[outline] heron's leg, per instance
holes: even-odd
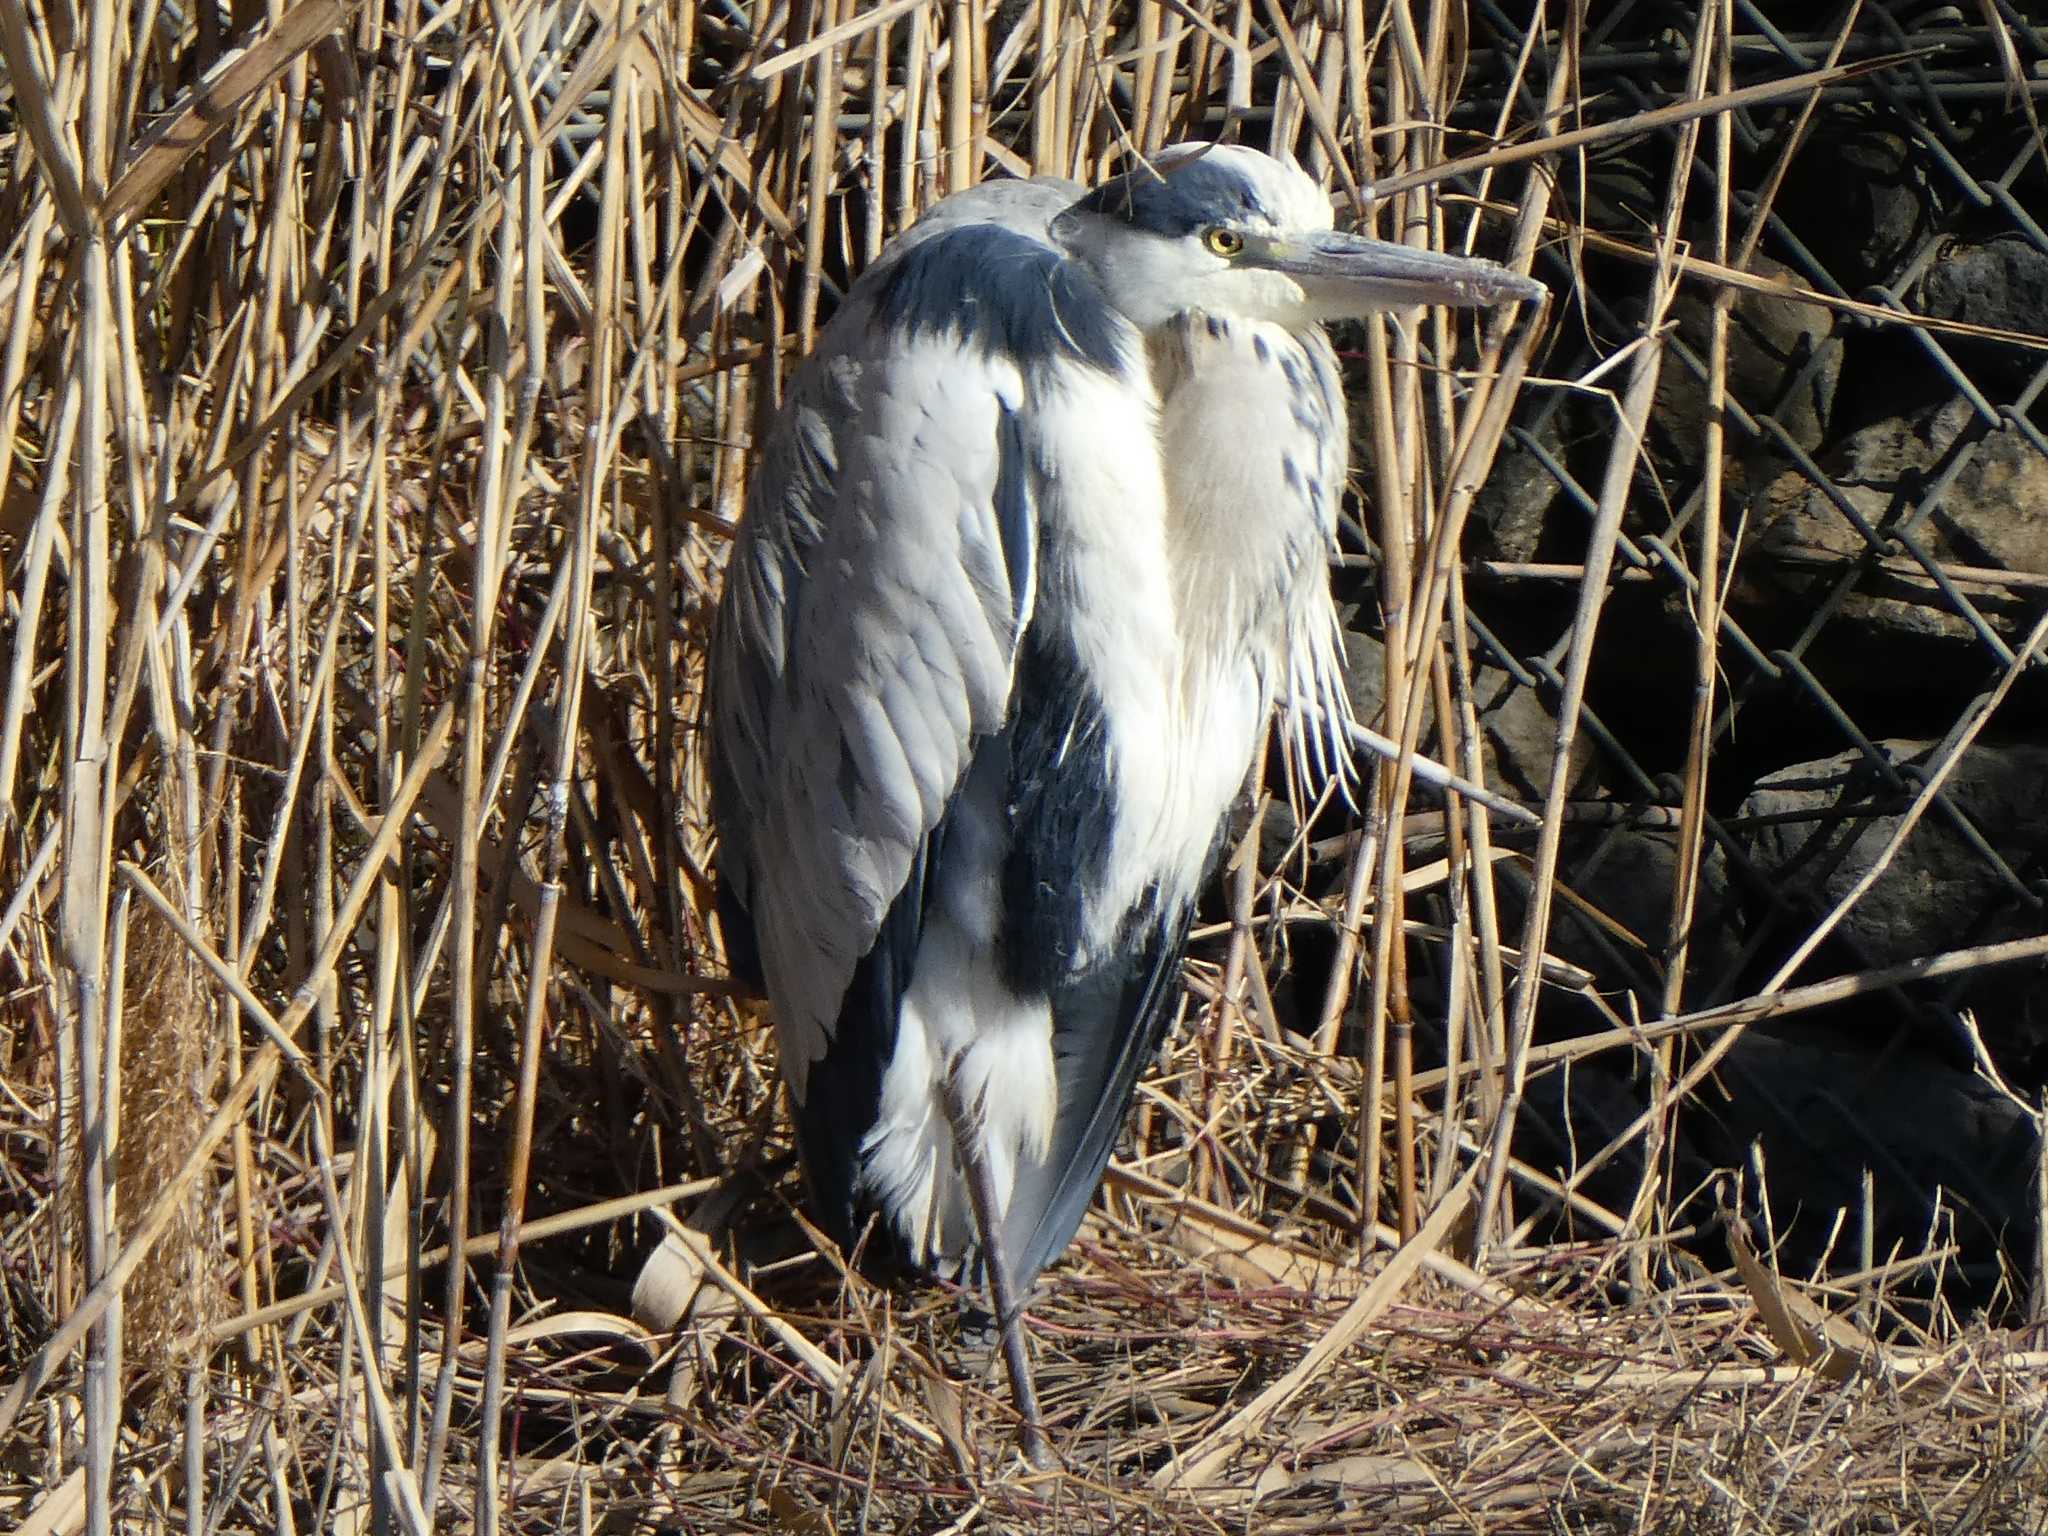
[[[1021,1298],[1016,1298],[993,1175],[982,1142],[979,1111],[968,1100],[957,1066],[947,1075],[946,1102],[957,1154],[966,1183],[980,1236],[991,1302],[997,1317],[1005,1363],[1021,1420],[1020,1442],[1028,1462],[1042,1471],[1059,1465],[1043,1430],[1021,1323]]]

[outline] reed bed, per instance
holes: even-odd
[[[1871,65],[1868,48],[1735,92],[1731,6],[1688,10],[1689,96],[1644,118],[1582,89],[1577,6],[1519,58],[1490,121],[1459,116],[1472,39],[1459,4],[795,2],[780,6],[674,0],[314,0],[221,8],[174,0],[0,0],[0,656],[0,1525],[23,1531],[1061,1530],[2022,1531],[2048,1523],[2042,1341],[2007,1321],[1892,1303],[1913,1254],[1831,1287],[1787,1279],[1731,1216],[1732,1266],[1690,1258],[1655,1148],[1670,1111],[1792,978],[1708,1017],[1682,1013],[1683,947],[1662,1019],[1613,1021],[1659,1081],[1637,1199],[1611,1213],[1516,1157],[1511,1140],[1530,1069],[1619,1042],[1540,1040],[1541,965],[1570,786],[1557,771],[1518,858],[1530,893],[1515,932],[1499,917],[1497,824],[1482,807],[1411,793],[1407,762],[1372,769],[1360,838],[1304,784],[1267,786],[1322,842],[1231,862],[1189,966],[1183,1025],[1142,1092],[1130,1156],[1031,1315],[1065,1475],[1033,1477],[1009,1451],[1009,1411],[951,1297],[853,1278],[803,1224],[765,1019],[722,968],[696,735],[705,636],[758,425],[848,278],[937,197],[998,173],[1102,174],[1178,138],[1232,135],[1294,153],[1377,232],[1518,262],[1582,238],[1570,173],[1588,152],[1678,123],[1681,149],[1634,253],[1651,275],[1640,340],[1596,380],[1542,377],[1556,306],[1519,322],[1411,315],[1349,335],[1362,509],[1384,624],[1386,733],[1480,778],[1460,536],[1521,390],[1605,390],[1615,423],[1556,712],[1574,730],[1673,295],[1688,281],[1733,302],[1759,223],[1700,193],[1695,160],[1728,164],[1731,103],[1800,109]],[[1712,516],[1698,536],[1697,724],[1679,807],[1682,893],[1697,880],[1724,565]],[[1451,1061],[1417,1061],[1405,971],[1413,891],[1452,892]],[[1276,1009],[1291,931],[1328,934],[1328,982]],[[681,1324],[635,1321],[632,1277],[661,1250]]]

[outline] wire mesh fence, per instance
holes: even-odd
[[[1851,971],[2039,933],[2043,925],[2038,739],[2043,692],[2029,665],[2043,587],[2033,535],[2048,477],[2039,422],[2047,193],[2038,114],[2040,33],[2005,14],[1976,26],[1951,9],[1879,9],[1783,29],[1756,6],[1738,5],[1719,84],[1736,90],[1795,71],[1893,54],[1900,64],[1819,89],[1809,100],[1731,111],[1719,155],[1692,159],[1687,248],[1704,273],[1743,272],[1739,293],[1692,291],[1655,317],[1665,365],[1616,547],[1616,588],[1581,722],[1597,744],[1602,790],[1648,813],[1573,840],[1562,877],[1599,895],[1667,872],[1644,832],[1682,808],[1702,766],[1710,883],[1688,934],[1665,905],[1620,897],[1634,941],[1599,945],[1603,980],[1633,989],[1645,1010],[1676,998],[1705,1008],[1821,970],[1812,953]],[[1839,1049],[1802,1063],[1840,1078],[1836,1104],[1801,1127],[1800,1095],[1768,1114],[1729,1117],[1751,1135],[1774,1119],[1833,1174],[1799,1180],[1787,1210],[1806,1205],[1803,1261],[1819,1262],[1834,1208],[1857,1205],[1856,1172],[1873,1166],[1916,1195],[1878,1224],[1899,1241],[1949,1194],[1964,1204],[1978,1281],[1996,1287],[2001,1232],[2020,1256],[2035,1243],[2031,1124],[2016,1108],[1979,1141],[1964,1130],[1980,1090],[1966,1075],[1984,1052],[2029,1095],[2042,1083],[2036,961],[1864,999],[1801,1031]],[[1553,706],[1568,609],[1558,579],[1580,572],[1617,409],[1611,398],[1541,386],[1529,391],[1479,515],[1472,627],[1482,661]],[[1538,272],[1583,277],[1544,366],[1551,376],[1584,380],[1646,328],[1645,231],[1681,148],[1677,123],[1586,155],[1561,173],[1582,229],[1544,250]],[[1684,97],[1687,12],[1627,5],[1602,14],[1576,60],[1588,93],[1623,112],[1650,113]],[[1528,42],[1524,24],[1480,6],[1463,120],[1492,122],[1506,65]],[[1882,1082],[1897,1070],[1920,1074],[1928,1106],[1953,1091],[1957,1116],[1929,1106],[1924,1134],[1893,1116]],[[1696,635],[1714,626],[1712,712],[1689,759],[1688,716],[1700,698]],[[1920,828],[1880,857],[1909,807]],[[1737,1095],[1769,1098],[1769,1083],[1747,1073]],[[1717,1142],[1714,1163],[1740,1156],[1741,1139]]]

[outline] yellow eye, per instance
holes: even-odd
[[[1212,253],[1225,258],[1233,258],[1241,254],[1245,244],[1244,237],[1236,231],[1220,226],[1214,226],[1205,231],[1203,238],[1205,244]]]

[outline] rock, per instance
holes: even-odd
[[[1684,1140],[1694,1160],[1713,1166],[1745,1169],[1759,1146],[1779,1265],[1786,1274],[1849,1273],[1861,1268],[1864,1170],[1871,1171],[1871,1245],[1877,1263],[1925,1251],[1930,1237],[1955,1239],[1969,1290],[1983,1299],[1999,1280],[2001,1250],[2025,1264],[2038,1218],[2032,1195],[2038,1133],[2030,1116],[1985,1081],[1909,1048],[1877,1056],[1823,1039],[1776,1038],[1751,1031],[1741,1039],[1684,1115]],[[1952,1232],[1937,1223],[1937,1201],[1954,1222]]]
[[[1938,810],[1930,810],[1840,926],[1872,965],[1890,964],[2040,932],[2045,922],[2041,907],[2027,902]],[[1791,896],[1817,911],[1830,908],[1866,875],[1898,825],[1907,797],[1884,788],[1858,751],[1781,769],[1760,781],[1741,808],[1750,855]],[[2048,747],[2023,744],[1974,746],[1947,781],[1944,793],[2011,868],[2025,876],[2048,854]],[[2048,967],[2004,966],[1968,978],[1966,999],[1986,1014],[1985,1035],[2009,1070],[2048,1065],[2048,1031],[2036,1019],[2033,1001]],[[1890,741],[1878,745],[1892,763],[1927,763],[1934,743]]]
[[[1852,751],[1787,767],[1761,780],[1740,809],[1752,857],[1793,893],[1829,908],[1862,879],[1898,825],[1907,796],[1884,788],[1860,752]],[[1928,813],[1843,923],[1879,964],[1932,955],[1962,944],[1989,941],[1983,924],[2002,911],[2012,914],[1997,937],[2015,937],[2040,930],[2041,910],[2019,904],[2016,894],[1938,811]],[[2024,868],[2048,852],[2048,746],[1979,744],[1973,747],[1948,778],[1943,792],[2009,864]],[[1937,743],[1889,741],[1877,744],[1893,764],[1930,765]]]
[[[1775,1037],[1753,1030],[1742,1037],[1676,1117],[1665,1188],[1675,1197],[1692,1197],[1673,1219],[1696,1229],[1688,1243],[1716,1268],[1728,1261],[1715,1245],[1715,1189],[1739,1186],[1745,1215],[1767,1206],[1777,1265],[1788,1276],[1852,1274],[1863,1267],[1864,1171],[1871,1170],[1870,1245],[1877,1263],[1925,1251],[1930,1230],[1959,1249],[1942,1279],[1963,1278],[1968,1300],[1989,1301],[2003,1273],[2027,1265],[2039,1216],[2031,1194],[2039,1142],[2032,1118],[1982,1080],[1911,1049],[1873,1056],[1820,1031]],[[1651,1081],[1641,1059],[1607,1055],[1531,1076],[1513,1146],[1520,1159],[1559,1179],[1620,1136],[1652,1105]],[[1626,1212],[1641,1181],[1644,1140],[1639,1135],[1578,1187],[1610,1211]],[[1936,1275],[1932,1268],[1899,1289],[1925,1295]],[[1568,1234],[1604,1236],[1567,1217],[1560,1224]]]
[[[2002,330],[2038,334],[2048,310],[2048,256],[2017,234],[1980,242],[1944,241],[1913,293],[1919,308],[1930,316]],[[1995,401],[2020,393],[2040,363],[2039,353],[2000,342],[1947,334],[1941,342],[1960,368]]]
[[[1553,398],[1506,437],[1491,473],[1474,502],[1472,554],[1510,562],[1580,558],[1589,524],[1584,511],[1568,504],[1553,464],[1574,475],[1591,494],[1614,432],[1613,404],[1604,400],[1569,394]],[[1826,309],[1770,294],[1743,293],[1730,316],[1727,386],[1731,398],[1750,414],[1771,414],[1799,446],[1811,452],[1824,442],[1842,366],[1842,347]],[[1672,356],[1660,371],[1656,403],[1650,417],[1649,451],[1659,466],[1685,479],[1696,478],[1703,458],[1707,381],[1687,363]],[[1752,440],[1733,427],[1725,436],[1727,495],[1738,502],[1783,466],[1769,441]],[[1686,288],[1671,307],[1680,337],[1704,365],[1711,346],[1712,294]],[[1761,277],[1795,279],[1789,268],[1759,255],[1752,265]],[[1661,532],[1666,514],[1661,508],[1649,514]]]
[[[1647,1063],[1640,1054],[1614,1052],[1530,1074],[1513,1134],[1513,1152],[1520,1161],[1562,1182],[1597,1153],[1625,1134],[1652,1104],[1652,1085]],[[1688,1206],[1673,1213],[1675,1221],[1702,1234],[1712,1231],[1714,1164],[1702,1160],[1682,1135],[1669,1146],[1663,1186],[1674,1199],[1688,1199]],[[1623,1216],[1630,1210],[1643,1179],[1646,1142],[1638,1134],[1577,1186],[1581,1195],[1609,1211]],[[1568,1212],[1559,1212],[1556,1236],[1597,1240],[1610,1236],[1607,1229]],[[1529,1209],[1539,1197],[1518,1191],[1517,1203]]]
[[[1744,291],[1732,307],[1729,323],[1726,384],[1729,397],[1753,415],[1770,414],[1799,447],[1812,452],[1824,441],[1840,374],[1842,351],[1830,313],[1821,307],[1774,295]],[[1654,448],[1666,462],[1697,469],[1701,462],[1708,395],[1706,378],[1678,358],[1668,357],[1660,373],[1651,433]],[[1712,294],[1687,287],[1671,307],[1680,337],[1705,366],[1711,348]],[[1740,494],[1747,442],[1733,426],[1724,440],[1735,453],[1728,468],[1737,472],[1730,491]],[[1760,277],[1796,282],[1792,269],[1759,254],[1750,267]]]
[[[1874,126],[1864,113],[1852,108],[1825,113],[1806,149],[1798,156],[1777,207],[1796,212],[1796,226],[1803,240],[1848,292],[1893,280],[1930,229],[1935,204],[1913,147],[1904,135]]]
[[[1557,723],[1541,697],[1503,670],[1476,662],[1473,671],[1474,705],[1484,739],[1482,753],[1487,785],[1515,798],[1540,799],[1547,789]],[[1384,648],[1378,638],[1352,630],[1345,637],[1345,672],[1347,693],[1356,719],[1391,737],[1399,732],[1384,719]],[[1590,794],[1593,752],[1581,732],[1573,745],[1573,795]],[[1437,757],[1433,708],[1425,708],[1422,752]]]
[[[1939,251],[1920,284],[1920,305],[1932,317],[2037,334],[2043,316],[2048,314],[2048,256],[2017,235],[1976,244],[1949,242]]]
[[[1915,539],[1940,564],[2048,575],[2048,457],[2012,427],[1983,432],[1967,402],[1958,399],[1910,416],[1882,421],[1848,437],[1819,458],[1819,466],[1857,513],[1881,534],[1910,516],[1935,478],[1963,459],[1939,504],[1909,527]],[[1787,470],[1766,488],[1751,509],[1753,535],[1742,554],[1745,579],[1807,598],[1832,587],[1846,565],[1864,558],[1871,546],[1826,492],[1798,470]],[[1869,571],[1842,607],[1843,615],[1895,634],[1968,640],[1975,632],[1908,555],[1894,549],[1879,570]],[[1963,578],[1957,583],[1987,620],[2015,636],[2027,615],[2024,604],[1994,582]]]
[[[1629,951],[1654,962],[1653,992],[1645,998],[1650,1014],[1661,1008],[1661,983],[1678,861],[1677,833],[1619,826],[1600,833],[1568,834],[1560,851],[1560,876],[1579,901],[1563,903],[1554,908],[1551,947],[1568,959],[1583,951],[1582,963],[1604,979],[1615,975],[1613,965],[1594,963],[1594,947],[1626,943],[1599,919],[1618,926],[1647,948]],[[1722,850],[1709,841],[1702,860],[1687,962],[1684,1005],[1697,1006],[1725,983],[1740,964],[1742,926]]]
[[[1564,493],[1558,478],[1544,461],[1545,456],[1561,466],[1566,462],[1568,428],[1575,416],[1575,403],[1561,400],[1504,437],[1492,470],[1473,502],[1470,525],[1473,531],[1472,552],[1484,558],[1515,562],[1531,562],[1541,558],[1546,532]]]
[[[1591,973],[1605,994],[1625,985],[1634,992],[1644,1017],[1661,1012],[1677,858],[1676,832],[1631,825],[1620,819],[1612,826],[1569,829],[1559,847],[1558,881],[1568,896],[1554,903],[1548,952]],[[1687,960],[1684,1005],[1697,1008],[1719,999],[1741,962],[1743,924],[1721,850],[1709,843],[1702,866]],[[1525,875],[1518,866],[1505,866],[1498,885],[1505,933],[1518,938],[1524,918]]]

